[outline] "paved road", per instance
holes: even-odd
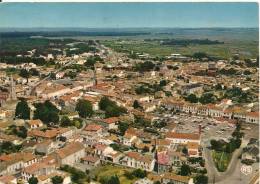
[[[247,143],[247,141],[244,141],[243,139],[243,141],[239,149],[238,149],[233,153],[232,158],[226,171],[224,172],[218,172],[216,168],[210,151],[208,148],[204,148],[203,155],[205,159],[206,164],[205,165],[208,172],[209,182],[210,183],[217,183],[222,184],[226,183],[221,181],[223,181],[232,175],[236,169],[238,163],[240,162],[238,158],[241,153],[243,148]]]

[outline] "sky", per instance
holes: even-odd
[[[142,2],[134,3],[63,3],[0,3],[0,28],[37,28],[41,27],[60,28],[66,27],[85,28],[123,28],[154,27],[165,27],[174,28],[178,27],[185,28],[216,27],[258,27],[259,20],[258,19],[258,4],[249,2],[239,3],[178,3],[174,2],[162,3],[140,3]]]

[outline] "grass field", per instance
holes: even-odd
[[[177,53],[185,55],[191,55],[197,52],[206,52],[208,55],[221,57],[222,58],[228,59],[238,52],[241,58],[256,58],[258,55],[258,43],[253,41],[240,41],[236,40],[225,42],[224,44],[206,45],[201,45],[195,44],[197,45],[181,46],[175,46],[161,45],[157,42],[154,41],[146,42],[142,40],[129,40],[125,41],[111,40],[101,40],[101,43],[117,51],[129,52],[131,51],[138,52],[142,52],[150,54],[152,56],[167,56],[173,53]]]
[[[116,175],[119,177],[120,183],[125,184],[131,184],[137,179],[130,180],[124,176],[124,173],[127,171],[132,171],[132,169],[127,168],[123,167],[108,165],[103,165],[105,166],[100,166],[92,170],[91,171],[91,175],[97,176],[97,180],[98,182],[101,177],[107,177],[111,176]]]
[[[232,154],[224,152],[217,152],[213,150],[212,152],[212,156],[217,169],[218,169],[219,172],[222,172],[226,171],[227,168],[232,157]]]

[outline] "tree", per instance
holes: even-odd
[[[21,150],[22,146],[23,145],[15,145],[11,142],[7,141],[3,141],[5,142],[0,143],[0,154],[8,154],[18,152]]]
[[[141,108],[141,106],[137,100],[135,100],[133,104],[134,109]]]
[[[161,184],[161,182],[160,181],[156,181],[152,184]]]
[[[40,103],[34,104],[36,108],[35,112],[34,113],[34,119],[39,119],[43,121],[43,123],[50,125],[48,124],[52,123],[57,124],[59,121],[59,114],[58,116],[59,110],[56,108],[57,107],[50,102],[48,100],[43,103]]]
[[[183,154],[188,155],[188,149],[185,147],[183,147],[182,152]]]
[[[61,122],[60,126],[65,127],[71,126],[72,124],[71,120],[67,117],[69,116],[64,116],[61,118]]]
[[[135,177],[140,178],[145,178],[147,175],[146,171],[141,169],[135,169],[132,173]]]
[[[30,179],[29,177],[28,183],[31,184],[38,184],[38,179],[35,177],[31,177]]]
[[[21,69],[20,73],[19,74],[20,76],[27,79],[27,83],[28,81],[28,79],[30,76],[29,70],[28,72],[26,69]]]
[[[107,177],[103,177],[100,179],[100,183],[103,184],[120,184],[120,183],[119,179],[117,175],[113,175],[115,176]]]
[[[135,66],[135,70],[141,72],[143,72],[150,71],[154,69],[155,65],[153,62],[149,61],[145,61],[144,63],[139,63]]]
[[[22,138],[26,138],[27,136],[27,130],[25,126],[19,126],[18,129],[17,134],[16,132],[17,136],[18,136]]]
[[[110,98],[104,97],[102,97],[99,103],[99,107],[101,110],[105,110],[112,102],[108,99]]]
[[[63,178],[60,176],[55,176],[51,178],[53,184],[62,184],[63,182]]]
[[[194,179],[194,183],[197,184],[208,184],[208,177],[204,175],[197,175]]]
[[[203,52],[197,52],[193,54],[193,57],[197,59],[201,59],[207,57],[207,54]]]
[[[185,176],[187,176],[191,174],[191,171],[189,165],[185,164],[184,164],[181,166],[180,175]]]
[[[33,76],[39,76],[39,74],[40,74],[38,70],[34,68],[31,68],[29,71],[29,73]]]
[[[21,101],[17,103],[15,112],[15,116],[18,118],[23,119],[30,119],[30,109],[27,103],[23,98]]]
[[[93,108],[91,102],[88,101],[84,99],[79,99],[76,105],[76,106],[75,110],[78,111],[79,116],[83,118],[90,117],[93,115]]]
[[[126,130],[128,129],[129,125],[129,124],[125,122],[121,122],[121,120],[118,125],[118,129],[119,129],[121,135],[124,135]]]
[[[198,99],[196,95],[194,94],[190,94],[184,99],[192,103],[197,103],[198,101]]]
[[[162,86],[166,86],[167,85],[167,81],[165,80],[161,80],[159,85]]]
[[[112,101],[106,97],[102,97],[99,103],[99,106],[101,110],[105,111],[105,115],[107,118],[110,117],[117,117],[128,112],[127,111],[124,107],[119,106],[113,101]]]
[[[202,94],[203,95],[199,98],[199,102],[203,104],[214,103],[216,102],[216,98],[214,94],[210,93],[206,93]]]

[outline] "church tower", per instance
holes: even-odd
[[[10,87],[9,92],[10,92],[9,96],[10,94],[10,100],[16,100],[17,99],[16,95],[15,84],[13,80],[13,76],[11,74],[10,81]]]

